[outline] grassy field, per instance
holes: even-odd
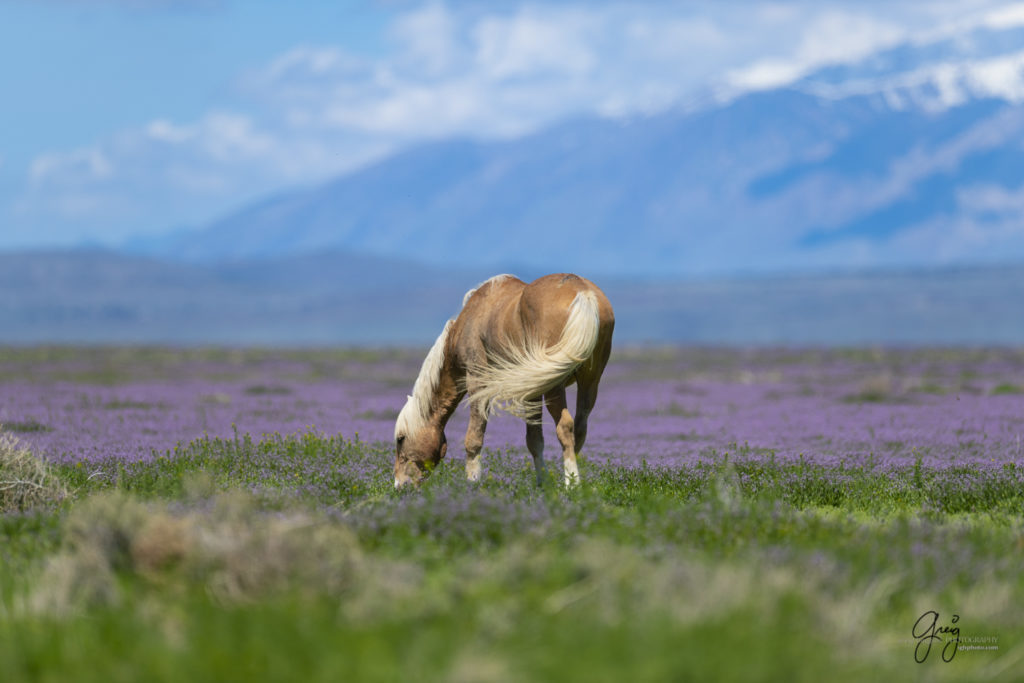
[[[0,519],[0,681],[324,680],[569,681],[672,680],[707,681],[1020,680],[1024,673],[1024,477],[1017,462],[934,466],[922,457],[883,466],[868,461],[778,457],[753,446],[714,451],[699,461],[582,459],[583,486],[568,492],[557,485],[557,464],[547,487],[537,489],[524,448],[487,448],[483,483],[465,483],[457,451],[420,490],[393,491],[388,444],[313,431],[199,437],[145,459],[36,457],[23,443],[38,431],[25,430],[0,444],[0,486],[5,486]]]

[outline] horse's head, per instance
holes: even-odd
[[[410,419],[409,414],[410,406],[408,402],[396,421],[395,436],[396,457],[394,468],[395,487],[398,488],[411,483],[416,485],[423,481],[446,454],[447,443],[443,428],[433,423]]]

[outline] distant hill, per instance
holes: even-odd
[[[196,230],[136,243],[136,249],[152,255],[200,263],[267,258],[331,249],[388,258],[402,257],[438,267],[505,269],[516,263],[539,269],[612,273],[632,277],[685,277],[835,268],[921,267],[1024,259],[1024,42],[1024,29],[984,28],[884,50],[857,62],[826,68],[784,88],[713,98],[699,106],[626,121],[587,119],[569,121],[520,139],[501,142],[447,140],[416,148],[313,188],[278,194]]]
[[[172,263],[102,251],[0,253],[0,343],[66,342],[71,343],[127,343],[326,344],[421,343],[459,305],[463,292],[478,281],[473,274],[442,275],[439,271],[400,261],[367,258],[335,253],[213,266]]]
[[[463,293],[493,272],[462,269],[436,269],[400,261],[331,253],[220,265],[176,264],[106,252],[0,253],[0,344],[40,343],[294,345],[426,345],[436,337],[446,319],[457,314]],[[594,276],[616,306],[616,343],[772,345],[931,344],[1024,344],[1024,316],[1019,314],[1024,295],[1024,267],[872,271],[829,276],[764,277],[735,280],[713,279],[686,282],[636,281]],[[519,273],[530,279],[539,273]]]

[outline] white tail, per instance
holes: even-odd
[[[525,348],[505,348],[502,357],[488,359],[488,365],[470,369],[467,384],[470,403],[479,405],[486,414],[500,408],[525,419],[539,419],[539,403],[543,394],[565,382],[575,371],[578,366],[592,355],[598,338],[599,328],[599,312],[597,298],[593,292],[585,291],[577,294],[570,306],[567,320],[557,343],[550,347],[545,347],[537,340],[528,340]]]

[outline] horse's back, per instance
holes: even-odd
[[[467,294],[462,311],[455,323],[461,354],[469,363],[487,349],[499,350],[509,342],[520,346],[528,340],[540,342],[542,346],[552,346],[558,342],[568,319],[570,309],[578,294],[589,292],[593,294],[598,313],[600,334],[594,355],[602,356],[601,368],[610,350],[611,335],[614,324],[614,314],[610,303],[600,288],[585,278],[573,274],[559,273],[541,277],[528,284],[513,276],[502,275],[489,279]]]
[[[592,293],[596,304],[599,321],[599,329],[607,336],[609,345],[611,330],[614,325],[614,314],[610,303],[603,291],[593,283],[585,278],[572,274],[558,273],[544,276],[524,286],[519,307],[522,324],[530,336],[549,345],[557,342],[567,321],[570,309],[577,296],[584,293]]]
[[[470,401],[489,410],[497,401],[513,414],[524,415],[532,412],[531,402],[550,391],[577,383],[587,404],[592,406],[597,386],[610,354],[614,317],[611,306],[603,292],[589,280],[575,275],[559,273],[542,277],[528,284],[510,276],[492,278],[467,294],[461,311],[452,328],[452,360],[456,368],[466,373],[466,385]]]

